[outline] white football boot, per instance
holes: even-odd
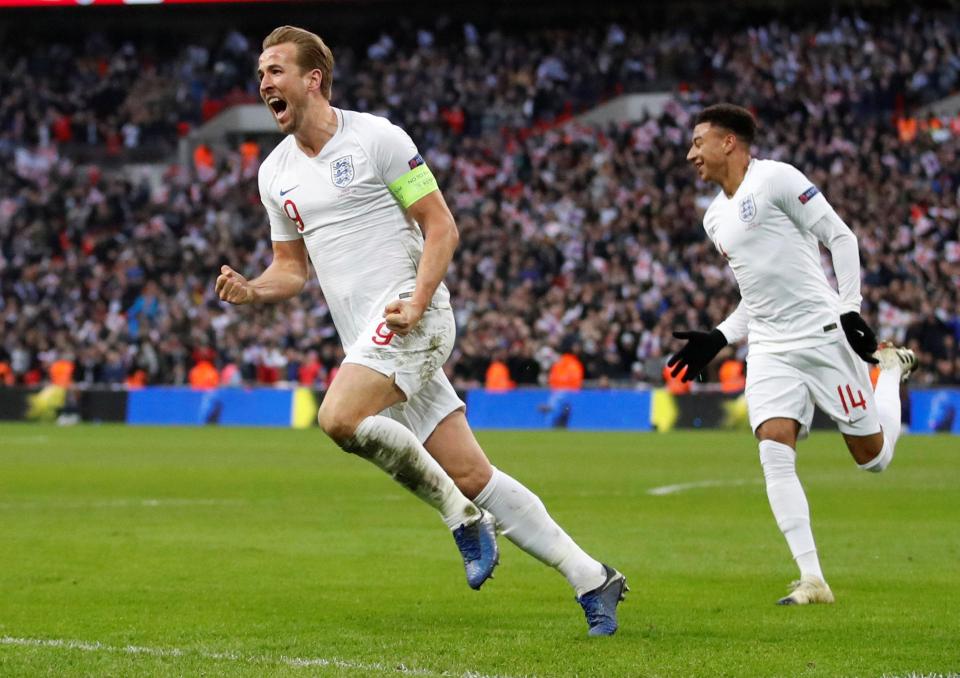
[[[873,355],[879,362],[880,369],[885,370],[899,368],[901,371],[901,382],[905,382],[914,369],[917,367],[918,360],[914,352],[910,349],[901,347],[897,347],[891,342],[886,341],[880,343],[878,349]]]
[[[830,604],[834,602],[834,597],[830,588],[824,580],[812,575],[805,575],[791,584],[791,593],[777,601],[777,605]]]

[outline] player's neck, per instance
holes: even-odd
[[[728,163],[726,176],[718,182],[727,198],[731,198],[736,193],[743,181],[748,170],[751,159],[748,155],[742,158],[737,158]]]
[[[318,155],[326,144],[337,133],[339,122],[336,113],[326,100],[308,112],[308,118],[294,136],[298,147],[309,157],[314,157]]]

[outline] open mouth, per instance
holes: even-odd
[[[270,107],[278,121],[282,119],[287,110],[287,102],[284,100],[276,96],[270,96],[267,101],[267,105]]]

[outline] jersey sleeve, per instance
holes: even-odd
[[[749,316],[747,310],[742,301],[733,312],[724,320],[717,327],[727,340],[728,344],[732,344],[740,341],[746,338],[748,334]]]
[[[408,134],[400,128],[391,124],[386,124],[372,146],[373,162],[381,178],[399,204],[405,209],[421,198],[439,189],[436,180]]]
[[[271,241],[292,241],[302,237],[297,230],[296,223],[284,213],[283,208],[275,198],[270,194],[267,163],[262,164],[258,173],[258,184],[261,202],[267,213],[271,229]]]
[[[841,314],[852,311],[860,312],[862,297],[860,288],[861,282],[861,273],[857,238],[831,207],[823,217],[810,229],[825,246],[830,250],[835,274],[837,279]]]
[[[785,213],[798,228],[807,231],[822,218],[831,207],[826,199],[816,186],[798,169],[788,164],[781,164],[771,181],[771,201]]]

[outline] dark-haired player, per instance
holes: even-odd
[[[860,270],[857,238],[803,173],[787,163],[752,158],[750,148],[756,132],[756,121],[748,110],[728,103],[707,107],[697,116],[688,157],[702,180],[718,184],[721,190],[705,212],[703,227],[721,255],[728,260],[740,288],[741,301],[734,313],[710,332],[689,331],[673,333],[688,342],[669,361],[675,377],[685,369],[684,380],[694,379],[725,345],[747,338],[749,347],[746,395],[750,422],[757,438],[770,506],[800,571],[800,578],[779,604],[831,603],[835,599],[822,573],[811,529],[808,504],[796,471],[796,443],[808,434],[815,404],[836,422],[853,457],[863,471],[881,472],[890,464],[901,428],[899,386],[917,364],[912,350],[877,344],[874,333],[860,316]],[[840,294],[831,287],[820,262],[818,242],[830,250]],[[865,361],[882,366],[876,390],[872,389]]]

